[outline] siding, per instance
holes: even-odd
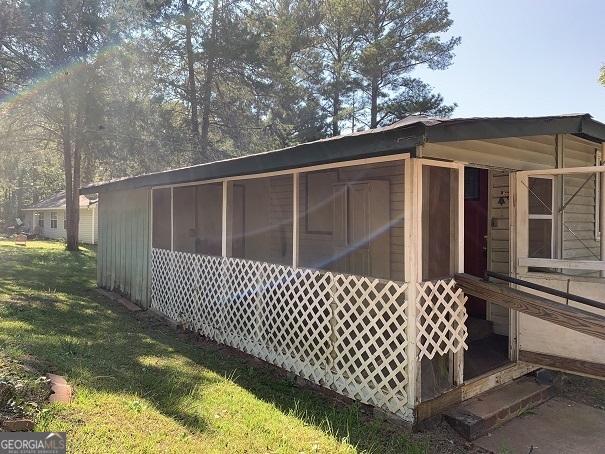
[[[100,220],[99,227],[99,241],[97,251],[97,282],[99,287],[118,292],[126,296],[134,302],[144,307],[149,307],[149,258],[150,246],[149,242],[150,210],[150,190],[138,190],[109,192],[100,194],[98,207]]]
[[[565,259],[586,260],[598,260],[600,252],[596,232],[596,175],[571,175],[563,177],[562,181],[563,189],[563,195],[561,203],[566,203],[576,191],[581,190],[566,207],[563,212],[562,239],[561,257]],[[598,145],[573,136],[565,136],[564,143],[563,163],[565,167],[575,167],[595,165]],[[585,272],[576,272],[566,269],[565,274],[588,274]],[[584,184],[589,177],[588,183]]]
[[[508,275],[510,271],[510,251],[509,198],[505,196],[509,195],[509,171],[491,170],[489,177],[489,195],[488,244],[488,269]],[[509,311],[501,306],[495,304],[487,303],[487,319],[493,322],[493,328],[495,333],[508,336],[509,318]],[[504,204],[499,204],[501,199]]]
[[[45,238],[66,240],[66,230],[64,229],[65,213],[64,208],[58,208],[55,210],[45,210],[39,211],[40,217],[44,217],[44,228],[40,229],[37,222],[39,218],[33,216],[34,211],[28,211],[26,215],[27,222],[33,226],[34,231],[36,231]],[[95,244],[98,236],[97,212],[97,208],[94,206],[84,208],[80,208],[79,233],[79,243]],[[50,224],[51,216],[51,212],[57,212],[57,228],[51,228]],[[94,242],[93,239],[92,224],[93,210],[95,211],[95,223]]]
[[[404,204],[404,186],[403,161],[396,161],[366,165],[346,167],[337,169],[339,182],[348,182],[370,180],[387,180],[390,184],[390,197],[389,204],[391,225],[390,232],[390,279],[397,280],[404,280],[404,235],[403,226]],[[306,204],[306,180],[301,173],[300,182],[300,208],[301,212],[300,225],[300,246],[301,266],[307,262],[321,262],[322,254],[327,258],[333,254],[333,240],[331,235],[320,236],[306,233],[304,211]]]

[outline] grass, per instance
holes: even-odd
[[[266,453],[369,452],[384,453],[427,452],[427,443],[409,440],[406,434],[378,421],[365,418],[357,405],[336,404],[317,393],[297,387],[288,379],[263,366],[253,367],[245,358],[230,353],[213,344],[198,345],[187,340],[165,325],[136,316],[95,293],[95,250],[85,248],[79,253],[66,252],[62,243],[35,241],[22,248],[8,241],[0,241],[0,354],[17,361],[32,357],[50,371],[65,375],[77,392],[71,405],[52,405],[39,416],[35,430],[68,432],[68,451],[81,453],[110,452],[187,452]]]

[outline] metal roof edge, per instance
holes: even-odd
[[[137,189],[154,186],[186,183],[278,171],[351,160],[361,159],[404,152],[415,153],[416,146],[422,143],[426,127],[420,123],[379,131],[369,131],[365,134],[343,136],[333,140],[323,140],[301,144],[284,149],[188,167],[126,178],[88,186],[80,188],[80,194],[91,194],[116,190]]]

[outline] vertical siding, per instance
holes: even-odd
[[[149,307],[149,254],[150,190],[133,190],[131,191],[117,191],[100,194],[98,206],[98,223],[97,276],[98,286],[110,290],[123,294],[133,301],[145,307]]]

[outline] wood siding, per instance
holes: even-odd
[[[150,190],[138,190],[109,192],[100,194],[99,201],[99,242],[97,252],[97,283],[99,287],[123,294],[132,301],[144,307],[149,307],[149,297],[150,207]]]

